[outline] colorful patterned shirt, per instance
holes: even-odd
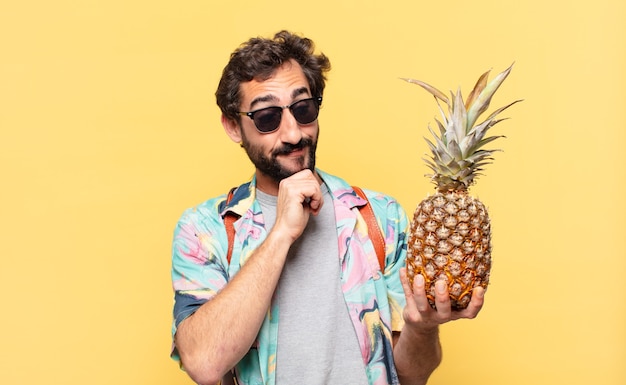
[[[406,303],[399,277],[399,269],[405,265],[407,218],[406,213],[394,199],[382,194],[364,190],[373,209],[380,227],[384,234],[386,246],[386,265],[382,273],[372,242],[367,234],[367,226],[357,208],[367,203],[342,179],[316,170],[332,194],[336,220],[341,270],[341,286],[366,367],[367,376],[371,385],[399,384],[393,360],[392,343],[392,332],[401,330],[403,325],[402,310]],[[173,244],[172,277],[175,294],[173,336],[179,323],[218,293],[238,271],[267,235],[259,203],[255,198],[256,178],[242,185],[236,190],[230,203],[226,204],[225,195],[214,198],[186,211],[180,219],[175,230]],[[278,327],[280,311],[275,300],[271,306],[254,344],[246,355],[236,366],[237,379],[242,385],[262,384],[275,385],[275,377]],[[228,245],[223,217],[229,210],[241,216],[235,223],[235,239],[230,265],[226,257]],[[179,360],[178,352],[173,345],[172,358]]]

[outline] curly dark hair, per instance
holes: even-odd
[[[313,52],[315,47],[312,40],[298,36],[288,31],[283,30],[275,34],[272,40],[259,37],[250,39],[233,52],[228,63],[223,71],[216,93],[217,104],[226,118],[240,122],[241,117],[238,113],[241,101],[240,84],[254,79],[263,80],[270,78],[277,68],[292,59],[299,63],[309,84],[310,90],[314,97],[323,96],[326,78],[324,74],[330,70],[330,60],[322,53],[317,55]]]

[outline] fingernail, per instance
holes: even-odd
[[[418,286],[419,287],[423,287],[425,282],[424,277],[420,274],[416,274],[414,278],[414,284]]]
[[[436,285],[436,288],[437,292],[441,294],[445,294],[446,288],[446,282],[444,281],[437,281],[435,287]]]

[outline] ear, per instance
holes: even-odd
[[[226,133],[230,138],[233,142],[239,143],[242,141],[241,128],[236,120],[227,118],[223,113],[221,116],[221,122]]]

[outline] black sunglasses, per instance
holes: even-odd
[[[280,125],[282,117],[282,111],[288,108],[296,121],[300,124],[309,124],[317,119],[322,101],[322,97],[315,97],[313,98],[303,99],[286,106],[274,106],[263,108],[249,112],[239,112],[240,115],[245,115],[252,119],[258,131],[262,133],[269,133],[275,131]]]

